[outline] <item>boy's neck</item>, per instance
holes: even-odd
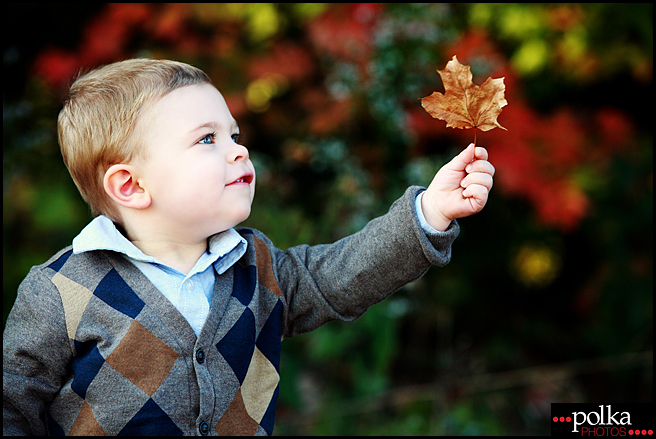
[[[195,265],[198,260],[207,250],[207,240],[197,243],[191,244],[162,240],[132,240],[131,242],[145,254],[153,257],[160,261],[164,264],[181,272],[187,275]]]
[[[146,255],[153,257],[164,264],[185,274],[188,274],[202,255],[208,249],[207,239],[197,242],[184,242],[172,236],[165,236],[154,234],[143,234],[136,232],[129,233],[119,223],[115,223],[118,230],[140,250]]]

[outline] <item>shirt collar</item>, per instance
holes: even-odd
[[[79,253],[96,250],[108,250],[121,253],[131,259],[166,266],[162,262],[151,256],[145,254],[124,236],[110,219],[101,215],[91,221],[73,240],[73,253]],[[247,242],[235,229],[232,228],[211,236],[209,240],[208,251],[203,254],[190,273],[203,271],[211,264],[215,264],[218,274],[222,274],[240,258],[246,252]],[[227,256],[227,260],[221,261],[219,260]]]

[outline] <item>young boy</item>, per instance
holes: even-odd
[[[272,434],[278,393],[281,338],[308,332],[333,319],[353,321],[369,307],[425,273],[431,264],[445,265],[459,229],[455,219],[481,211],[487,200],[494,172],[485,150],[471,145],[440,170],[426,190],[411,186],[383,217],[372,220],[362,231],[329,245],[300,246],[280,251],[258,230],[232,228],[249,217],[256,176],[246,148],[238,143],[239,129],[220,93],[202,71],[179,62],[139,59],[120,62],[93,71],[76,80],[59,116],[59,137],[63,158],[80,192],[96,217],[67,247],[40,266],[33,267],[21,285],[6,326],[3,343],[4,434],[137,435]]]

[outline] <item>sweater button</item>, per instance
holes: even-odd
[[[201,349],[199,349],[196,353],[196,358],[198,363],[201,364],[204,362],[205,356],[204,351]]]
[[[209,431],[209,425],[207,422],[203,421],[199,424],[199,431],[203,436],[208,435]]]

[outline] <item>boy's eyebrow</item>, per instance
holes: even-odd
[[[193,133],[203,128],[210,128],[214,130],[220,129],[220,125],[215,122],[207,122],[200,125],[189,132],[189,133]],[[234,131],[238,132],[240,131],[237,123],[233,118],[231,125],[231,130]]]

